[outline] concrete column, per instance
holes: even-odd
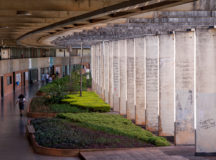
[[[98,52],[99,55],[98,60],[98,65],[99,63],[98,67],[99,71],[98,84],[99,84],[98,91],[99,96],[102,97],[101,91],[102,89],[102,59],[101,61],[102,57],[101,59],[102,55],[102,50],[101,43],[99,43],[98,46],[99,51]]]
[[[138,38],[136,39],[135,40],[135,46],[136,64],[135,62],[136,68],[136,124],[139,125],[145,125],[145,118],[146,100],[146,90],[145,85],[146,79],[145,81],[146,75],[146,48],[145,39],[143,38]]]
[[[131,120],[135,120],[135,96],[136,98],[135,91],[135,58],[134,43],[134,39],[128,39],[127,42],[127,118]]]
[[[122,115],[126,115],[127,113],[126,114],[127,104],[127,51],[126,53],[127,45],[127,41],[125,40],[120,40],[119,43],[120,59],[120,114]]]
[[[92,84],[92,90],[95,91],[94,83],[95,79],[95,73],[94,75],[95,71],[95,51],[94,53],[95,49],[94,45],[92,45],[91,48],[91,70]]]
[[[120,66],[119,65],[120,61],[119,54],[118,41],[113,41],[113,88],[114,86],[113,94],[114,98],[113,96],[113,105],[114,111],[119,112],[120,108],[119,110],[119,106],[120,90],[120,68],[119,70]]]
[[[100,69],[100,73],[101,75],[100,74],[101,78],[101,86],[100,93],[101,91],[100,95],[101,93],[101,98],[104,99],[104,44],[103,41],[100,45],[100,56],[101,54],[100,61],[101,62]]]
[[[96,48],[96,93],[99,94],[99,70],[100,72],[99,67],[99,47],[97,43]]]
[[[174,71],[175,67],[174,65],[175,45],[175,37],[174,33],[169,35],[160,35],[159,38],[159,58],[160,62],[159,75],[159,92],[160,90],[159,99],[159,135],[162,136],[174,136],[174,101],[175,103],[174,96],[175,95],[174,88]]]
[[[111,107],[112,109],[113,107],[113,51],[112,46],[113,48],[112,42],[109,42],[109,103]]]
[[[216,44],[215,46],[216,38],[216,30],[212,29],[210,30],[204,29],[197,31],[197,53],[196,57],[197,62],[196,66],[197,74],[196,80],[197,86],[197,115],[197,119],[196,123],[197,127],[196,134],[196,155],[216,155],[216,126]]]
[[[193,144],[195,143],[194,130],[194,64],[195,42],[195,36],[194,32],[176,32],[176,64],[175,73],[176,89],[175,93],[176,99],[175,106],[176,104],[176,113],[175,134],[175,143],[178,144]]]
[[[110,43],[106,42],[104,44],[104,53],[105,51],[104,56],[104,73],[105,81],[104,79],[105,85],[105,102],[108,103],[109,103],[109,44]]]
[[[150,131],[158,131],[158,123],[159,103],[159,38],[156,36],[147,36],[146,39],[146,129]]]

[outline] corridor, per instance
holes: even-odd
[[[14,95],[13,93],[5,97],[1,100],[0,109],[0,129],[1,127],[0,134],[0,160],[70,160],[79,160],[76,158],[71,158],[51,157],[38,155],[34,153],[25,135],[25,126],[28,120],[25,116],[20,118],[19,113],[19,109],[18,105],[14,104],[16,103],[16,99],[21,92],[21,90],[17,91]],[[36,84],[36,85],[30,87],[22,90],[22,93],[25,93],[27,101],[29,102],[31,97],[34,95],[40,86],[40,85]],[[26,109],[26,105],[25,105],[25,111]]]

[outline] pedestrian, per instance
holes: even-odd
[[[20,116],[22,117],[23,115],[24,108],[24,104],[26,100],[24,95],[22,94],[21,93],[18,97],[16,104],[19,103]]]
[[[53,80],[51,74],[49,77],[49,82],[50,84]]]
[[[50,74],[46,73],[46,81],[47,85],[49,81],[49,75]]]

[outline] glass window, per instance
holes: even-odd
[[[11,85],[12,83],[12,76],[8,76],[7,79],[7,85]]]

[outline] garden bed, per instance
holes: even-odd
[[[151,145],[138,139],[126,136],[107,133],[102,131],[96,130],[89,128],[80,126],[75,123],[70,122],[62,119],[56,118],[52,118],[54,119],[38,119],[31,121],[32,126],[33,125],[35,129],[35,134],[34,132],[35,139],[38,144],[39,145],[47,148],[66,149],[92,149],[115,148],[121,148],[142,147],[153,146]]]

